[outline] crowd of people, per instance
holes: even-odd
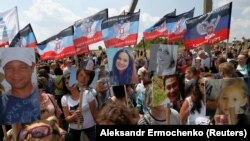
[[[98,55],[94,52],[82,55],[75,58],[69,58],[53,61],[39,61],[36,63],[34,58],[28,54],[26,50],[18,52],[12,49],[6,51],[11,52],[12,56],[8,56],[9,53],[1,53],[1,64],[4,74],[4,79],[10,84],[11,88],[7,93],[1,93],[0,114],[0,123],[7,125],[7,141],[14,137],[21,141],[27,139],[39,138],[46,140],[67,140],[78,141],[83,140],[96,141],[95,125],[201,125],[249,124],[249,85],[247,77],[250,75],[250,49],[240,50],[236,48],[230,48],[226,49],[216,45],[208,53],[203,48],[192,50],[186,50],[178,52],[177,62],[168,62],[169,65],[176,64],[176,71],[172,74],[157,76],[155,72],[149,71],[148,67],[149,61],[145,56],[144,52],[134,51],[132,56],[122,49],[114,56],[112,70],[111,72],[108,68],[107,54],[103,50]],[[153,85],[153,77],[159,77],[163,86],[162,93],[166,98],[160,102],[155,100]],[[8,126],[14,123],[24,123],[18,126],[18,133],[14,134],[10,126]],[[222,89],[216,91],[215,80],[224,80]],[[229,107],[234,105],[234,114],[237,116],[233,122]],[[32,73],[37,73],[37,87],[32,80]],[[36,92],[38,99],[34,98]],[[114,80],[116,85],[111,85]],[[230,78],[236,78],[232,82]],[[0,135],[1,140],[4,135]]]

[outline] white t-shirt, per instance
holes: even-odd
[[[196,119],[201,117],[205,117],[206,113],[206,108],[204,103],[202,101],[202,105],[200,111],[200,112],[199,114],[197,110],[194,111],[194,113],[191,113],[191,110],[193,106],[193,101],[191,100],[191,96],[189,96],[185,99],[188,101],[189,105],[189,113],[187,121],[187,123],[185,124],[190,125],[197,125],[196,121],[197,121]]]
[[[138,69],[138,73],[136,74],[141,75],[142,75],[144,71],[145,73],[146,69],[144,66]]]
[[[91,92],[87,90],[85,90],[83,94],[82,108],[83,122],[81,120],[81,125],[80,129],[90,128],[91,127],[95,125],[95,122],[90,110],[89,103],[96,99],[95,98]],[[69,110],[71,114],[78,108],[79,104],[79,100],[74,100],[69,96],[71,95],[65,95],[62,97],[61,104],[62,102],[62,107],[68,107]],[[77,128],[77,122],[72,122],[74,123],[69,123],[69,128],[78,130],[80,128]]]

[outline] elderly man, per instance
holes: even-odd
[[[0,50],[1,66],[4,72],[6,81],[10,84],[11,88],[3,94],[0,98],[0,124],[26,123],[30,123],[30,122],[38,120],[40,117],[40,104],[38,98],[38,90],[36,86],[32,82],[32,74],[35,68],[35,58],[33,49],[25,48],[4,48]]]

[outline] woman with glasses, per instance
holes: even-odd
[[[63,111],[65,118],[65,119],[69,124],[69,133],[71,133],[74,141],[80,141],[82,130],[86,134],[90,141],[95,141],[95,123],[96,125],[95,119],[97,111],[95,102],[95,98],[93,94],[93,90],[89,88],[89,86],[94,78],[95,73],[93,72],[95,71],[91,71],[81,68],[79,68],[76,72],[76,78],[78,82],[72,85],[69,85],[69,79],[70,79],[69,75],[64,78],[66,78],[64,82],[68,91],[69,94],[63,96],[61,101],[62,103]],[[79,108],[80,98],[80,92],[79,87],[86,89],[83,91],[82,98],[82,103],[81,108]],[[82,109],[81,111],[79,110]]]
[[[200,77],[196,80],[189,80],[191,81],[190,85],[186,90],[186,95],[188,95],[185,99],[182,106],[180,110],[180,115],[181,123],[183,124],[190,125],[209,124],[209,119],[205,117],[206,113],[205,96],[205,82],[206,78],[204,77]],[[201,119],[202,119],[202,121],[198,120]]]

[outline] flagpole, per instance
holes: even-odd
[[[213,3],[212,0],[204,0],[203,5],[204,6],[203,9],[203,14],[206,14],[210,12],[210,10],[211,12],[213,8],[211,7],[213,7],[212,4]],[[212,45],[203,45],[203,50],[209,53],[210,55],[211,53]]]
[[[134,13],[134,11],[138,2],[138,0],[132,0],[132,2],[130,6],[128,14],[130,14]]]
[[[144,58],[145,56],[147,63],[147,67],[149,63],[148,57],[147,59],[147,54],[145,44],[144,37],[142,37],[142,41],[144,50]]]
[[[229,39],[227,39],[226,48],[226,53],[230,52],[228,51],[229,49]]]

